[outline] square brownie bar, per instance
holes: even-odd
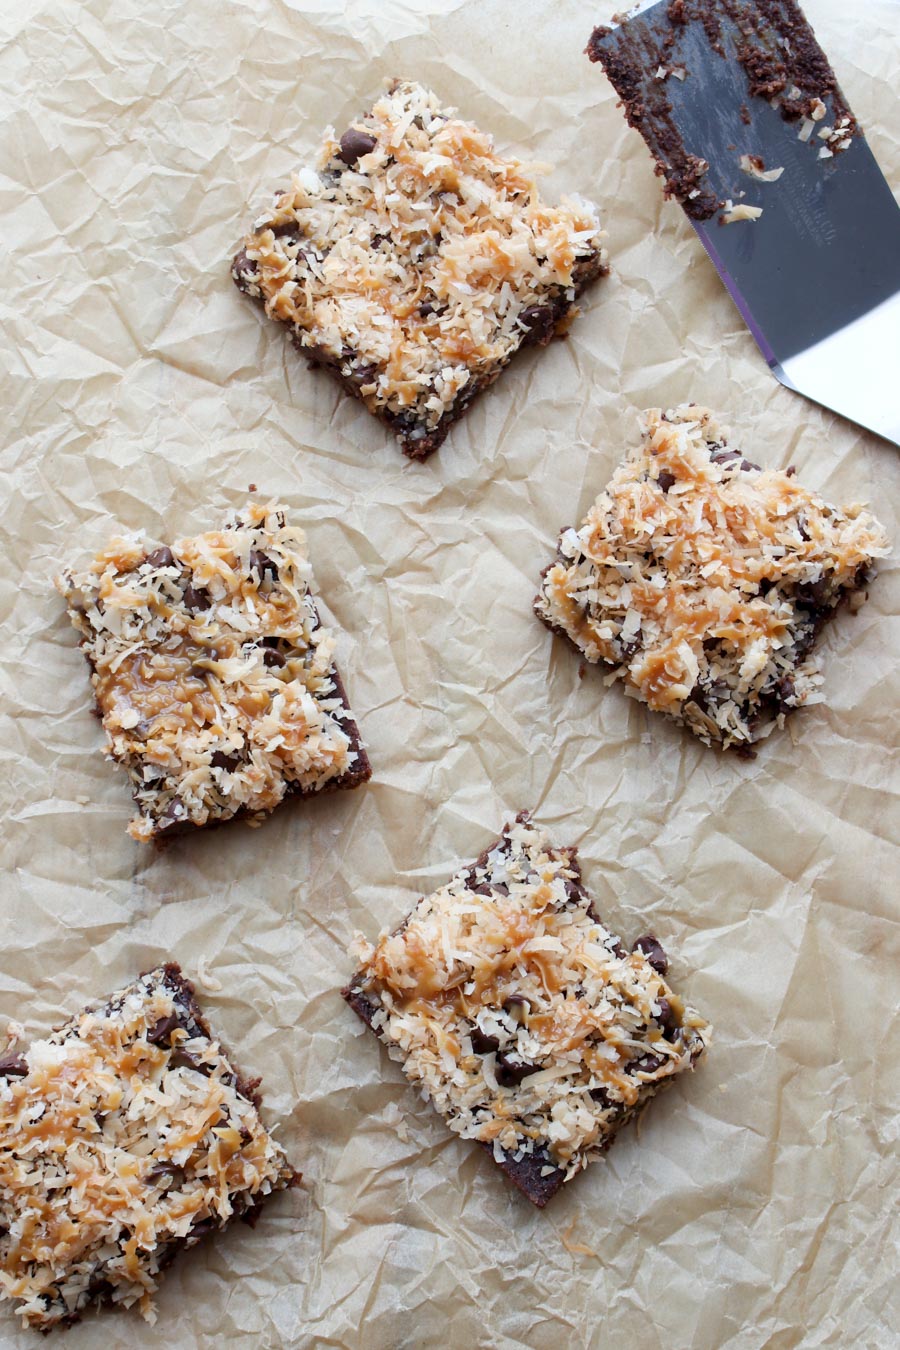
[[[239,1217],[253,1223],[266,1197],[299,1179],[260,1120],[257,1080],[245,1081],[222,1051],[178,966],[172,962],[149,972],[102,1003],[94,1004],[21,1054],[9,1053],[0,1060],[0,1296],[16,1300],[25,1325],[45,1330],[76,1321],[90,1303],[138,1304],[143,1315],[153,1321],[152,1300],[160,1273],[180,1252]]]
[[[456,1133],[483,1144],[513,1183],[541,1208],[564,1183],[609,1147],[616,1133],[662,1087],[696,1063],[708,1044],[711,1027],[666,984],[667,959],[655,936],[639,938],[630,955],[597,916],[582,882],[575,848],[557,848],[522,812],[471,866],[463,868],[441,889],[420,901],[402,926],[373,945],[360,944],[361,965],[342,994]]]
[[[82,573],[66,572],[58,581],[91,668],[97,708],[107,734],[109,755],[128,770],[138,811],[128,830],[142,841],[241,816],[260,820],[286,797],[357,786],[371,777],[370,765],[333,659],[335,637],[320,622],[309,588],[312,577],[303,531],[286,525],[282,510],[251,504],[225,528],[151,550],[142,541],[117,539]]]
[[[325,366],[399,436],[406,455],[422,460],[435,451],[478,392],[493,382],[521,346],[546,343],[568,328],[577,294],[607,269],[595,207],[580,197],[567,197],[555,208],[540,198],[529,167],[495,152],[491,138],[440,105],[434,94],[416,83],[398,80],[339,139],[328,129],[315,168],[303,168],[254,225],[232,263],[232,277],[242,291],[265,304],[267,314],[290,327],[295,345],[313,363]]]
[[[631,695],[686,726],[703,741],[745,750],[783,724],[785,715],[820,698],[821,673],[811,651],[821,628],[844,597],[856,592],[861,603],[876,558],[889,551],[884,529],[858,504],[842,510],[797,483],[793,471],[765,470],[745,459],[709,410],[690,404],[666,413],[651,409],[642,415],[643,443],[628,454],[579,527],[562,531],[557,560],[544,571],[534,610],[546,625],[571,640],[589,662],[605,664]]]

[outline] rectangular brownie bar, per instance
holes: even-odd
[[[710,1040],[710,1026],[666,984],[667,959],[655,936],[639,938],[630,954],[599,919],[582,883],[575,848],[557,848],[522,812],[471,866],[462,868],[444,887],[420,901],[402,926],[373,945],[360,943],[361,965],[342,994],[458,1135],[481,1142],[510,1179],[535,1205],[544,1206],[563,1184],[608,1148],[617,1132],[662,1087],[696,1063]]]
[[[822,626],[845,596],[862,591],[873,574],[873,561],[889,551],[885,532],[873,516],[856,504],[841,511],[795,481],[794,471],[764,470],[745,459],[709,410],[690,404],[664,414],[654,408],[642,415],[643,442],[626,456],[578,529],[563,530],[556,561],[545,570],[534,610],[547,626],[571,640],[589,662],[605,664],[631,695],[686,726],[705,742],[746,750],[783,723],[786,714],[817,698],[822,679],[812,649]]]
[[[299,1179],[260,1120],[257,1081],[243,1080],[220,1047],[177,964],[158,966],[104,1002],[91,1005],[23,1053],[9,1053],[0,1060],[0,1297],[16,1300],[25,1325],[45,1330],[75,1321],[91,1303],[137,1304],[149,1321],[160,1272],[184,1249],[239,1217],[254,1223],[265,1198]]]
[[[313,363],[325,366],[399,436],[406,455],[421,460],[435,451],[478,392],[493,382],[520,346],[546,343],[568,327],[577,294],[606,269],[596,208],[580,197],[567,197],[555,208],[540,198],[529,167],[495,152],[491,138],[440,105],[434,94],[414,82],[395,80],[375,105],[338,139],[329,128],[315,168],[303,168],[255,223],[231,265],[239,289],[265,304],[267,314],[289,326],[296,346]]]
[[[251,504],[225,528],[151,550],[140,540],[115,539],[82,573],[66,572],[57,582],[89,663],[98,711],[107,734],[109,755],[128,770],[138,811],[128,830],[142,841],[242,816],[260,820],[286,797],[359,786],[372,772],[333,659],[335,637],[320,622],[309,588],[312,577],[303,531],[286,525],[282,510]]]

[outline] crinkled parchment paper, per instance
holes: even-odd
[[[889,563],[859,616],[843,614],[823,640],[828,703],[802,713],[750,763],[712,752],[605,685],[531,616],[531,599],[560,527],[580,518],[635,431],[633,409],[695,398],[724,412],[751,458],[786,466],[836,500],[869,499],[897,539],[897,452],[775,384],[679,208],[664,202],[644,144],[626,127],[603,75],[581,54],[590,31],[614,6],[498,0],[90,1],[26,0],[0,8],[3,366],[2,793],[6,824],[0,1012],[36,1033],[165,956],[194,973],[204,957],[223,989],[203,996],[215,1025],[247,1071],[263,1073],[267,1109],[308,1187],[273,1202],[254,1233],[240,1226],[183,1259],[164,1280],[153,1330],[132,1314],[93,1316],[66,1336],[66,1347],[445,1347],[888,1347],[896,1323],[896,971],[896,658]],[[612,275],[590,294],[567,342],[522,356],[425,466],[407,463],[386,431],[324,375],[313,375],[230,282],[227,261],[259,202],[313,151],[326,123],[342,128],[393,72],[421,79],[523,156],[557,163],[548,190],[580,190],[600,201],[608,226]],[[718,1029],[707,1065],[652,1106],[644,1121],[541,1214],[512,1192],[481,1150],[448,1134],[339,999],[351,934],[391,925],[523,806],[581,853],[588,882],[613,926],[629,941],[652,926],[673,956],[673,978]],[[116,522],[163,540],[209,526],[246,499],[248,484],[283,500],[307,530],[323,606],[339,627],[341,667],[375,767],[370,787],[283,809],[258,831],[239,824],[153,852],[129,840],[126,779],[102,759],[84,663],[50,578],[60,564],[101,544]],[[808,11],[894,187],[900,186],[900,9],[890,0],[809,0]],[[4,1314],[2,1345],[37,1343]]]

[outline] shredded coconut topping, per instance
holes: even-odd
[[[434,93],[413,82],[397,81],[339,141],[329,129],[315,169],[305,168],[255,223],[232,267],[235,279],[244,291],[264,301],[268,315],[291,326],[297,346],[336,368],[372,411],[389,419],[412,442],[424,438],[498,372],[525,341],[546,340],[570,311],[578,283],[602,270],[601,232],[594,205],[579,197],[567,197],[555,208],[541,200],[532,176],[537,168],[496,154],[491,138],[440,105]]]
[[[129,771],[138,814],[128,827],[135,839],[144,840],[176,826],[228,819],[240,812],[260,819],[289,793],[317,791],[359,767],[358,734],[336,680],[333,633],[321,626],[310,591],[311,573],[303,531],[287,526],[281,510],[252,503],[227,527],[150,551],[141,540],[115,539],[83,573],[65,573],[58,581],[92,670],[92,683],[108,741],[108,753]]]
[[[640,950],[628,954],[594,913],[572,849],[557,849],[523,814],[481,858],[419,904],[399,931],[383,937],[369,953],[347,992],[378,1008],[370,1022],[410,1080],[420,1085],[454,1132],[492,1147],[498,1160],[535,1154],[571,1177],[605,1149],[620,1126],[661,1086],[695,1062],[709,1041],[709,1025],[678,998]]]
[[[234,1216],[253,1213],[266,1195],[290,1184],[295,1175],[262,1123],[249,1085],[243,1085],[211,1034],[176,966],[165,966],[148,973],[101,1005],[92,1005],[0,1070],[0,1295],[17,1300],[25,1324],[44,1329],[73,1319],[91,1301],[111,1301],[128,1307],[136,1303],[150,1321],[158,1275],[178,1248],[192,1246],[209,1229],[224,1227]]]
[[[808,657],[820,627],[846,593],[862,586],[870,578],[873,561],[889,550],[884,529],[860,504],[841,510],[797,483],[791,471],[763,470],[743,459],[709,410],[689,404],[664,414],[650,409],[642,418],[643,444],[628,455],[579,528],[562,532],[557,562],[546,570],[535,606],[539,618],[568,636],[590,662],[607,662],[635,697],[683,722],[707,743],[746,744],[763,738],[790,711],[810,701],[821,679],[816,662]]]

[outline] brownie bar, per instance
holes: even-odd
[[[546,344],[569,326],[577,295],[607,268],[594,206],[579,197],[565,198],[557,208],[542,202],[527,167],[495,153],[491,139],[440,106],[434,94],[415,83],[396,80],[371,109],[338,140],[328,131],[315,169],[304,167],[255,224],[232,263],[232,277],[241,291],[265,304],[267,314],[290,327],[294,344],[315,365],[323,366],[397,434],[407,456],[422,460],[435,451],[478,392],[492,383],[521,346]]]
[[[25,1325],[45,1330],[77,1321],[88,1304],[138,1306],[149,1321],[159,1274],[180,1252],[239,1217],[253,1224],[267,1196],[300,1180],[259,1117],[258,1079],[247,1081],[237,1072],[215,1038],[180,968],[171,962],[148,972],[103,1003],[93,1004],[22,1054],[6,1054],[0,1065],[0,1296],[16,1300]]]
[[[861,601],[876,559],[889,551],[884,529],[858,504],[842,510],[798,484],[792,471],[765,470],[743,458],[708,409],[687,404],[665,414],[650,409],[642,417],[643,443],[625,458],[579,528],[562,531],[557,559],[544,572],[534,611],[548,627],[568,638],[589,662],[606,665],[632,696],[690,728],[702,741],[747,751],[802,705],[820,700],[822,676],[811,652],[820,629],[844,598],[856,592]]]
[[[360,944],[361,965],[342,994],[458,1135],[481,1142],[511,1181],[540,1208],[572,1177],[607,1149],[620,1128],[635,1116],[658,1090],[697,1061],[709,1042],[710,1028],[664,981],[668,960],[652,934],[637,940],[630,954],[598,918],[581,878],[575,848],[555,848],[522,812],[471,866],[462,869],[440,890],[421,900],[401,927],[372,946]]]
[[[275,507],[250,505],[224,529],[150,550],[141,541],[116,539],[84,572],[57,580],[89,663],[97,705],[108,739],[108,754],[128,770],[138,813],[128,828],[135,839],[149,840],[239,817],[261,819],[285,798],[359,786],[372,772],[333,657],[335,636],[322,626],[309,590],[312,577],[303,532],[285,525],[284,514]]]

